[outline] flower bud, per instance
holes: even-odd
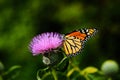
[[[62,58],[63,55],[59,52],[57,52],[57,53],[53,51],[54,52],[48,53],[45,55],[43,55],[43,63],[46,65],[51,65],[58,64],[63,57]]]
[[[109,76],[113,75],[118,72],[119,68],[118,63],[116,61],[112,60],[108,60],[106,61],[102,64],[101,69],[105,75],[111,75]]]
[[[51,64],[50,63],[50,59],[48,57],[44,56],[43,57],[43,63],[47,65]]]

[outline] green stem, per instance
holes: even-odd
[[[52,75],[51,74],[50,72],[46,72],[48,73],[44,74],[41,80],[44,80],[48,75]]]
[[[53,68],[52,70],[52,74],[54,78],[54,80],[58,80],[58,78],[55,70]]]
[[[66,59],[68,58],[66,57],[64,57],[60,62],[58,65],[59,65]]]
[[[42,71],[46,71],[49,67],[46,68],[41,70],[40,68],[37,72],[37,77],[36,75],[37,79],[38,80],[42,80],[39,75],[40,72]]]
[[[38,70],[37,73],[37,77],[36,75],[37,79],[38,80],[42,80],[39,75],[39,72],[42,70]]]

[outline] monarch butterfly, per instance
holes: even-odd
[[[75,55],[79,53],[83,47],[83,43],[96,32],[96,29],[79,29],[81,30],[74,31],[65,35],[64,38],[63,46],[64,48],[65,53],[67,56],[71,55]]]

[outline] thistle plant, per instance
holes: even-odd
[[[71,62],[69,57],[64,56],[63,51],[62,53],[62,48],[64,40],[64,36],[63,35],[56,32],[45,32],[47,33],[43,33],[38,35],[33,38],[29,45],[29,49],[31,52],[33,56],[42,55],[42,62],[47,66],[43,69],[39,69],[37,72],[37,80],[44,80],[47,76],[51,76],[52,75],[54,79],[54,80],[58,80],[59,79],[57,75],[57,72],[55,71],[59,71],[63,72],[68,71],[64,75],[66,78],[65,80],[67,79],[69,80],[73,79],[77,80],[81,79],[83,80],[81,77],[81,76],[85,78],[84,79],[89,80],[111,80],[113,79],[109,76],[108,78],[108,74],[112,74],[114,72],[116,73],[117,72],[119,68],[117,64],[118,63],[112,62],[114,61],[110,61],[108,62],[103,64],[101,68],[101,70],[100,70],[97,68],[93,66],[89,66],[83,69],[79,69],[81,68],[77,65]],[[74,73],[76,74],[73,78],[72,77]],[[70,68],[68,66],[69,64]],[[77,74],[76,73],[74,72],[77,72]],[[68,68],[70,69],[67,69]],[[116,69],[113,69],[114,68]]]
[[[43,71],[47,69],[51,69],[51,73],[52,73],[55,80],[57,80],[56,74],[54,69],[53,66],[54,65],[59,64],[62,59],[60,56],[61,56],[61,50],[60,50],[63,40],[63,35],[60,34],[55,32],[46,32],[48,33],[43,33],[34,37],[30,43],[29,48],[33,55],[34,56],[39,55],[41,54],[43,58],[42,59],[44,60],[42,60],[44,64],[48,66],[47,68],[40,70],[38,70],[38,72],[41,71]],[[40,80],[42,79],[37,75],[37,79]]]

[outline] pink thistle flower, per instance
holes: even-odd
[[[61,46],[63,39],[61,34],[54,32],[46,32],[48,33],[43,33],[34,37],[30,43],[29,48],[33,54],[34,55],[43,54],[51,51]]]

